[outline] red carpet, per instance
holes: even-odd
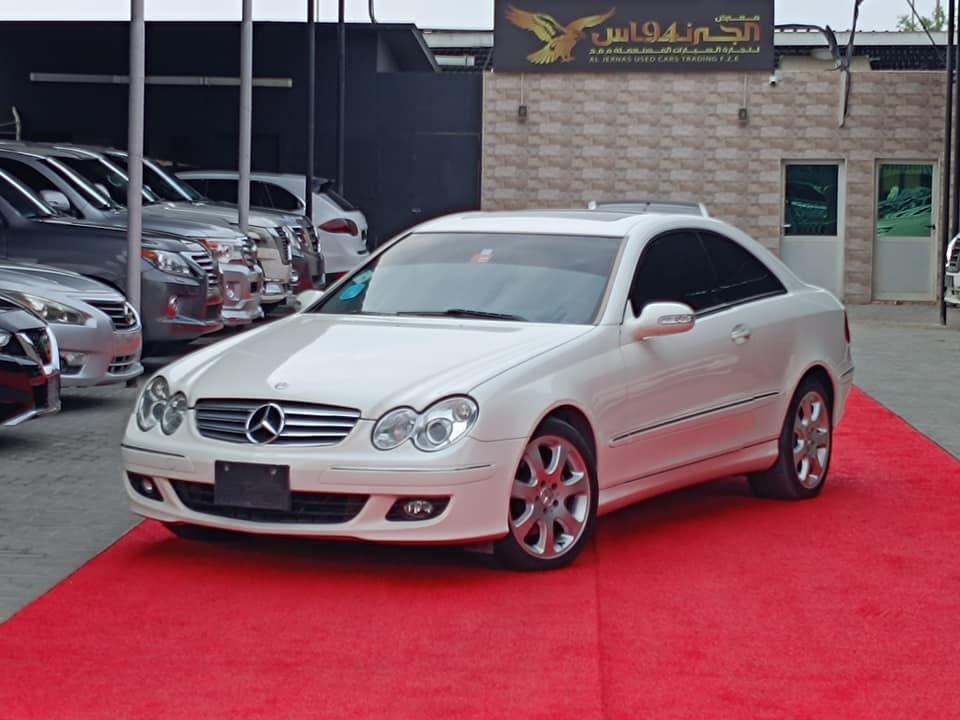
[[[830,481],[820,500],[793,504],[751,499],[740,480],[723,481],[644,503],[601,520],[596,543],[570,571],[523,576],[491,569],[485,559],[450,550],[377,548],[360,545],[264,540],[209,546],[175,540],[157,525],[147,522],[0,628],[0,716],[3,720],[111,718],[517,718],[959,718],[960,712],[960,502],[957,496],[960,463],[867,397],[857,393],[839,433]]]

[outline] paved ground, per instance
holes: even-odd
[[[127,531],[136,521],[126,507],[120,483],[119,440],[137,390],[121,387],[65,391],[63,413],[0,434],[0,622],[53,586]],[[936,309],[922,306],[865,306],[850,308],[857,366],[857,384],[960,458],[960,312],[951,311],[949,330],[938,326]]]

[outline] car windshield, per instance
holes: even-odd
[[[87,179],[82,172],[66,164],[59,158],[49,157],[44,161],[52,169],[79,194],[89,203],[100,210],[116,210],[119,206],[110,199],[110,195],[105,190],[94,187],[91,183],[96,181]]]
[[[170,173],[165,171],[151,160],[144,160],[144,183],[155,195],[164,200],[174,202],[200,202],[206,199],[198,191],[188,184],[181,181]]]
[[[366,264],[334,293],[312,308],[310,312],[329,314],[436,316],[565,324],[595,323],[623,238],[495,233],[419,233],[406,237]]]
[[[33,219],[53,217],[54,213],[29,189],[10,175],[0,169],[0,197],[13,207],[15,211],[25,218]]]
[[[126,207],[129,181],[127,174],[115,164],[98,157],[86,157],[82,158],[62,157],[57,160],[68,166],[73,170],[83,176],[88,182],[93,183],[99,192],[108,196],[115,207]],[[143,191],[144,202],[149,203],[157,202],[157,197],[145,187]]]

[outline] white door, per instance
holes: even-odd
[[[783,232],[781,240],[781,259],[805,282],[827,289],[839,298],[843,298],[843,269],[845,182],[844,164],[837,162],[803,162],[787,162],[784,166],[784,203]]]
[[[937,265],[936,221],[933,212],[937,206],[934,180],[937,170],[936,164],[929,162],[897,162],[879,162],[877,169],[877,198],[873,298],[878,300],[932,301],[936,299]]]

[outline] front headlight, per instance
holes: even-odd
[[[475,424],[479,413],[478,405],[473,399],[465,396],[456,396],[439,401],[420,414],[409,408],[400,408],[390,411],[379,420],[373,430],[372,441],[375,447],[382,450],[391,450],[412,439],[414,446],[425,452],[434,452],[447,448],[461,439],[470,431]]]
[[[0,329],[0,349],[4,348],[9,342],[12,336],[9,332]]]
[[[142,249],[142,257],[158,269],[164,272],[175,275],[192,277],[193,274],[189,265],[184,258],[177,253],[159,250]]]
[[[187,399],[184,394],[178,392],[166,402],[163,408],[161,416],[161,428],[164,434],[171,435],[179,428],[183,421],[187,410]]]
[[[40,316],[48,323],[75,325],[85,325],[91,316],[81,311],[49,299],[18,292],[8,292],[13,298]]]
[[[233,244],[211,240],[203,240],[202,242],[206,248],[210,251],[218,262],[224,264],[242,260],[240,249]]]
[[[165,378],[158,375],[147,384],[138,402],[136,414],[138,427],[145,432],[150,430],[156,426],[162,415],[169,397],[169,386]]]

